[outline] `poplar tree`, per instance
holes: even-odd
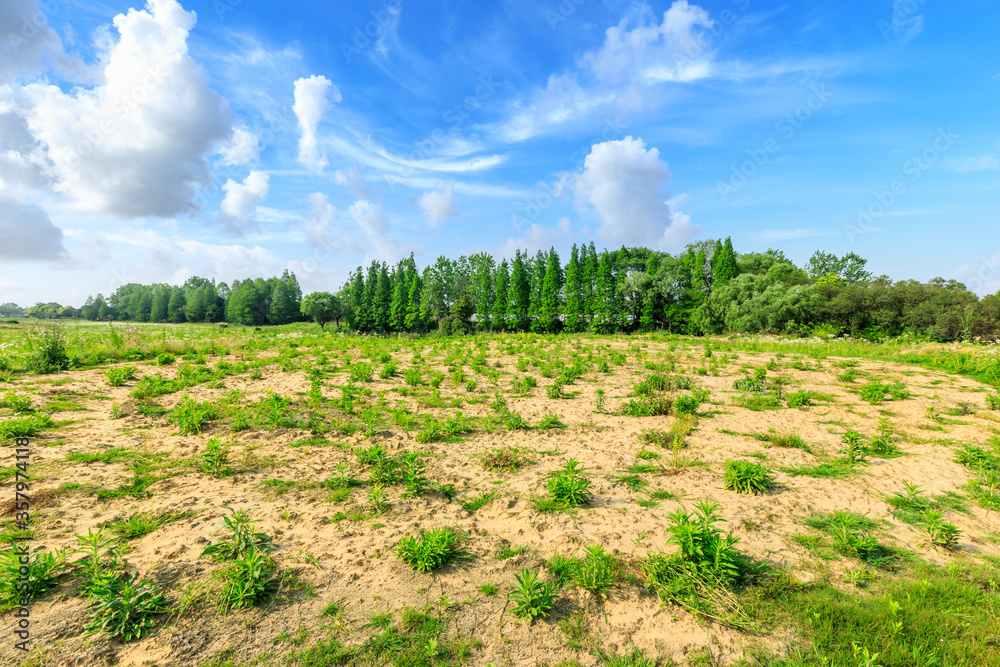
[[[391,282],[388,273],[386,263],[381,263],[377,279],[374,306],[374,321],[375,329],[380,333],[385,333],[389,332],[391,325],[391,312],[392,290]]]
[[[538,331],[556,332],[560,326],[560,293],[562,286],[562,274],[560,260],[554,248],[550,248],[546,262],[546,269],[543,277],[539,312]]]
[[[520,251],[516,251],[512,267],[508,295],[507,321],[510,327],[514,330],[522,331],[528,328],[530,309],[530,287],[527,269],[524,258]]]
[[[408,327],[406,326],[408,286],[405,282],[405,277],[402,273],[397,273],[395,283],[393,290],[391,306],[391,324],[393,329],[399,332],[406,331]]]
[[[542,294],[547,264],[546,255],[539,249],[534,258],[530,262],[529,282],[530,286],[529,309],[529,327],[531,331],[542,331],[546,330],[541,323],[542,301]]]
[[[405,319],[405,330],[412,332],[421,327],[420,306],[421,284],[419,276],[414,268],[409,285],[407,300]]]
[[[587,246],[586,253],[586,258],[582,263],[582,280],[584,328],[588,326],[593,319],[596,309],[596,283],[598,268],[598,256],[593,241]],[[583,253],[581,250],[581,257]]]
[[[493,326],[500,330],[507,330],[507,324],[508,296],[510,278],[507,260],[503,259],[495,272],[494,285],[493,283],[494,294],[491,312],[491,318]]]
[[[596,332],[606,334],[615,332],[619,327],[615,278],[612,269],[613,259],[605,252],[600,255],[597,273],[595,289],[595,307],[593,325]]]
[[[583,273],[580,263],[579,251],[575,242],[571,249],[571,255],[566,269],[565,280],[565,317],[564,326],[568,332],[578,332],[583,330],[585,322],[584,315],[584,302]]]

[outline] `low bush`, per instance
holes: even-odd
[[[774,477],[768,468],[762,464],[755,462],[750,462],[739,460],[731,460],[726,462],[725,467],[724,480],[725,488],[739,493],[761,495],[766,493],[774,487]]]
[[[417,571],[426,573],[439,569],[451,561],[468,559],[472,557],[462,546],[465,539],[463,534],[451,527],[445,527],[423,532],[419,535],[409,535],[399,541],[394,549],[400,559]]]

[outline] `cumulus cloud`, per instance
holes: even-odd
[[[66,92],[59,87],[38,82],[7,90],[9,107],[24,118],[33,138],[43,146],[54,190],[80,210],[122,217],[139,216],[169,216],[192,209],[192,201],[200,189],[212,183],[206,156],[215,152],[232,137],[232,113],[227,101],[209,87],[206,72],[188,55],[187,37],[195,22],[195,13],[186,11],[174,0],[150,0],[145,11],[132,9],[112,20],[120,38],[102,40],[99,59],[103,67],[99,84],[91,88],[75,87]]]
[[[418,200],[418,206],[423,210],[427,217],[429,226],[434,229],[444,223],[446,219],[457,216],[453,198],[454,182],[450,182],[440,191],[428,191],[423,193]]]
[[[298,120],[301,131],[298,156],[298,161],[308,168],[320,172],[328,163],[325,156],[318,149],[316,132],[319,123],[331,100],[336,104],[342,99],[338,88],[325,76],[313,75],[308,78],[300,78],[294,82],[294,99],[293,110]]]
[[[619,25],[607,29],[602,47],[584,54],[578,63],[590,70],[598,80],[617,85],[628,81],[646,85],[666,81],[690,81],[711,75],[711,60],[705,52],[708,40],[703,31],[714,24],[707,13],[701,6],[691,5],[685,0],[678,0],[665,12],[659,25],[654,19],[648,23],[650,13],[648,7],[624,19]]]
[[[335,207],[329,202],[329,198],[324,194],[316,192],[309,195],[308,200],[310,207],[309,212],[302,224],[301,229],[311,244],[318,247],[328,247],[331,243],[328,234],[336,220],[337,212]]]
[[[10,199],[0,199],[0,261],[12,263],[25,262],[56,262],[66,258],[66,251],[62,243],[63,232],[51,222],[45,210],[35,204],[26,204]]]
[[[595,216],[601,222],[595,232],[608,248],[626,245],[642,246],[672,251],[679,250],[699,232],[691,223],[689,216],[677,213],[665,189],[670,177],[667,165],[660,157],[657,148],[646,148],[643,141],[628,136],[622,140],[595,144],[585,159],[583,171],[576,175],[572,183],[576,209],[581,213]]]
[[[251,171],[242,184],[230,179],[221,187],[226,193],[221,205],[221,210],[225,216],[245,224],[252,219],[257,205],[267,194],[269,190],[269,175],[259,171]]]
[[[360,199],[370,199],[371,195],[370,189],[361,174],[356,164],[347,170],[337,170],[334,176],[334,180],[337,184],[348,188],[354,195]]]
[[[381,211],[381,207],[366,200],[358,200],[349,207],[348,211],[354,221],[366,237],[373,255],[377,258],[384,261],[393,261],[402,256],[402,251],[399,245],[393,238],[390,232],[389,217]]]
[[[244,127],[234,128],[231,139],[221,152],[223,164],[234,166],[246,165],[258,159],[260,155],[261,149],[257,135]]]

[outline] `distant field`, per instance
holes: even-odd
[[[39,559],[31,613],[34,651],[19,664],[296,665],[825,665],[849,667],[1000,664],[1000,364],[995,346],[751,337],[717,338],[524,334],[410,338],[358,337],[303,324],[258,329],[201,325],[67,324],[57,331],[23,321],[0,325],[0,431],[3,443],[1,542],[11,546],[20,535],[15,504],[15,436],[30,435],[32,542],[56,557]],[[8,550],[0,563],[0,595],[7,611],[15,604],[16,557]]]

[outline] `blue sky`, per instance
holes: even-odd
[[[871,270],[898,279],[955,278],[981,294],[1000,291],[1000,165],[998,3],[897,0],[781,4],[759,0],[688,2],[431,2],[427,0],[333,3],[214,0],[123,2],[9,0],[0,14],[0,195],[0,301],[79,303],[126,282],[182,282],[193,274],[228,281],[293,269],[308,291],[336,289],[354,267],[374,259],[394,261],[413,252],[421,266],[438,257],[485,251],[498,255],[592,241],[598,246],[645,245],[675,253],[693,240],[731,236],[738,252],[779,248],[800,265],[817,249],[868,257]]]

